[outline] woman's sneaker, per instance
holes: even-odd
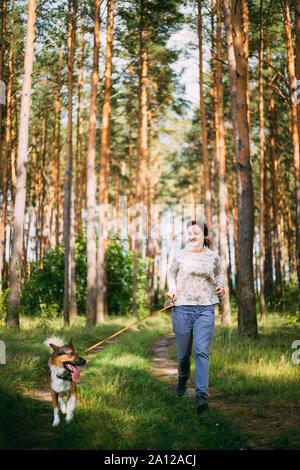
[[[183,396],[184,392],[185,393],[187,386],[186,387],[187,380],[185,379],[180,379],[179,377],[178,383],[176,388],[176,392],[179,397]]]
[[[209,405],[208,404],[206,395],[202,394],[200,394],[196,396],[196,405],[197,413],[200,414],[209,409]]]

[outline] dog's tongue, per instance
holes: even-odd
[[[74,366],[72,364],[68,364],[67,366],[70,371],[71,371],[72,375],[72,381],[77,382],[78,382],[80,378],[80,374],[78,369]]]

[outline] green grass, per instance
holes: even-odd
[[[255,340],[247,338],[242,338],[238,335],[236,327],[228,328],[216,325],[211,353],[210,368],[210,384],[235,396],[259,395],[262,400],[268,402],[272,401],[285,403],[287,402],[296,404],[300,402],[300,390],[299,386],[300,372],[300,366],[292,363],[292,355],[295,350],[291,348],[293,341],[300,338],[300,324],[291,323],[279,317],[270,317],[266,324],[259,325],[259,338]]]
[[[238,333],[237,326],[227,327],[216,324],[210,354],[210,386],[220,392],[227,402],[236,405],[236,414],[239,415],[239,404],[248,404],[249,410],[249,417],[258,418],[258,423],[265,427],[257,428],[255,432],[263,439],[263,433],[273,425],[277,436],[270,437],[269,442],[274,449],[300,449],[300,415],[299,411],[300,395],[300,364],[292,363],[292,354],[296,351],[292,347],[292,343],[300,337],[300,324],[278,316],[270,315],[265,323],[259,323],[259,339],[242,338]],[[191,367],[193,377],[195,367],[194,357],[192,356]],[[176,359],[176,347],[170,355]]]
[[[216,410],[200,422],[193,406],[188,399],[178,399],[173,390],[167,387],[152,375],[148,347],[158,337],[170,330],[170,319],[163,315],[150,320],[142,329],[125,337],[105,350],[90,362],[84,385],[81,390],[82,407],[73,425],[75,430],[76,442],[60,444],[64,430],[60,428],[56,444],[68,448],[100,449],[114,449],[119,450],[138,449],[219,449],[240,448],[243,440],[233,432],[224,417]]]
[[[25,448],[29,445],[34,445],[35,439],[32,439],[31,430],[38,435],[41,424],[41,418],[51,410],[51,406],[29,398],[28,397],[33,390],[45,384],[45,374],[49,353],[42,342],[49,336],[56,335],[68,340],[73,336],[75,345],[79,353],[83,353],[84,349],[118,331],[130,323],[129,319],[111,317],[105,324],[92,327],[86,327],[83,317],[75,320],[70,327],[65,327],[62,320],[47,321],[36,319],[21,318],[21,330],[18,334],[13,330],[9,330],[0,326],[0,339],[4,341],[6,346],[6,365],[0,365],[0,401],[1,405],[0,412],[0,449],[16,449]],[[49,415],[45,418],[49,421]]]
[[[104,350],[90,359],[79,385],[78,404],[73,422],[66,426],[63,417],[59,428],[52,428],[52,408],[50,404],[30,398],[29,393],[32,389],[37,388],[44,382],[44,371],[48,358],[47,351],[42,343],[51,334],[62,335],[67,339],[73,334],[76,348],[82,353],[85,348],[129,324],[130,320],[122,318],[111,318],[103,325],[87,328],[80,319],[73,326],[66,328],[57,321],[42,327],[38,321],[34,322],[22,320],[22,332],[17,334],[12,331],[0,330],[0,338],[5,341],[7,349],[7,364],[1,366],[0,389],[1,410],[0,415],[0,449],[27,449],[36,448],[59,449],[145,449],[172,449],[238,449],[244,446],[244,439],[232,430],[229,421],[216,409],[199,420],[195,411],[194,404],[187,398],[178,399],[173,390],[164,384],[152,374],[149,347],[157,338],[171,331],[170,313],[164,313],[153,317],[135,327]]]
[[[72,335],[79,353],[83,354],[84,349],[119,330],[130,323],[131,319],[112,317],[105,324],[94,327],[86,327],[81,317],[67,329],[61,321],[43,323],[22,318],[20,334],[0,327],[0,338],[6,342],[7,360],[5,365],[0,365],[0,449],[19,449],[42,448],[53,449],[158,450],[247,449],[246,439],[233,425],[232,416],[214,407],[199,419],[196,414],[193,400],[185,397],[179,399],[172,389],[152,374],[149,347],[159,337],[171,331],[170,311],[152,317],[131,329],[116,342],[89,359],[79,387],[78,403],[73,421],[66,426],[63,417],[59,428],[52,428],[52,404],[30,398],[30,391],[44,384],[44,373],[48,358],[48,352],[42,343],[49,336],[54,334],[69,339]],[[300,366],[292,363],[291,356],[294,351],[291,347],[293,341],[300,338],[300,325],[275,317],[270,317],[266,323],[259,326],[259,340],[241,339],[235,327],[229,329],[216,324],[210,358],[210,385],[221,392],[234,403],[247,403],[255,397],[255,413],[259,419],[268,418],[269,407],[296,407],[300,400],[299,382]],[[278,429],[273,448],[300,449],[299,432],[292,427]],[[299,424],[295,415],[295,424]]]

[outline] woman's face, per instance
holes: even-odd
[[[197,225],[192,225],[188,227],[187,231],[188,237],[188,241],[191,247],[192,248],[196,249],[200,249],[203,247],[204,239],[204,235],[202,229]]]

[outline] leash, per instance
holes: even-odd
[[[85,352],[87,352],[91,350],[104,343],[110,339],[116,336],[130,328],[136,324],[155,314],[159,313],[168,309],[169,309],[174,306],[174,302],[175,300],[173,296],[172,300],[167,300],[164,305],[164,308],[160,309],[160,310],[153,312],[146,316],[134,322],[128,326],[122,329],[116,333],[101,341],[95,344],[84,351]]]

